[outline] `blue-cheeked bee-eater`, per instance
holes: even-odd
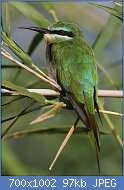
[[[34,27],[21,27],[19,28],[32,30],[38,32],[43,33],[47,45],[46,50],[46,57],[48,64],[48,70],[49,76],[57,82],[61,86],[62,90],[70,102],[77,114],[79,118],[87,128],[96,156],[98,165],[99,175],[100,173],[99,155],[100,149],[100,134],[98,126],[95,117],[95,108],[99,114],[98,101],[98,78],[97,73],[96,62],[92,48],[88,44],[85,40],[79,28],[76,24],[63,22],[58,22],[50,25],[48,28]]]

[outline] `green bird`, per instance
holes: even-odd
[[[46,52],[46,57],[48,64],[48,70],[49,76],[57,82],[61,86],[62,90],[70,102],[77,114],[79,118],[88,129],[88,133],[96,155],[98,165],[99,175],[100,173],[99,155],[100,149],[100,134],[98,126],[95,117],[95,107],[99,115],[98,100],[98,78],[97,73],[96,62],[92,48],[88,44],[85,40],[83,35],[79,28],[76,24],[63,22],[58,22],[51,25],[47,28],[33,27],[21,27],[19,28],[27,29],[43,33],[47,45]]]

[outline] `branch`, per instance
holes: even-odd
[[[79,120],[79,117],[78,117],[75,122],[73,126],[72,126],[64,139],[64,140],[59,148],[59,149],[56,155],[49,168],[49,170],[51,170],[57,160],[65,146],[69,140],[73,133],[76,127]]]
[[[31,73],[42,80],[50,84],[59,90],[61,90],[60,86],[55,82],[51,81],[48,79],[42,76],[38,73],[27,66],[13,58],[8,52],[4,51],[2,51],[1,54],[6,58],[10,60],[16,64],[17,65],[23,68]]]
[[[119,98],[123,98],[123,91],[121,90],[98,90],[98,96],[101,97],[108,97]],[[26,89],[30,92],[34,92],[45,96],[60,96],[60,93],[54,90],[50,89]],[[12,91],[5,89],[0,90],[2,91],[2,95],[5,96],[16,96],[20,95],[18,92]]]
[[[50,84],[56,88],[56,89],[61,90],[61,87],[55,82],[48,79],[50,78],[46,78],[42,76],[38,73],[33,70],[20,62],[15,59],[7,52],[3,49],[2,50],[1,54],[5,57],[13,62],[17,65],[32,73],[34,75],[44,81]],[[98,96],[101,97],[111,97],[122,98],[123,96],[123,91],[119,90],[99,90],[98,92]],[[58,96],[60,95],[59,92],[53,91],[55,90],[43,89],[27,89],[31,92],[35,92],[45,96]],[[3,88],[2,93],[2,95],[20,95],[17,92],[5,90]]]
[[[114,126],[112,121],[111,120],[108,116],[107,114],[103,114],[104,117],[108,125],[108,126],[111,130],[117,141],[122,148],[123,148],[123,144],[122,140],[120,136],[116,130]],[[104,108],[101,104],[99,105],[101,110],[104,110]]]
[[[98,96],[103,97],[112,97],[119,98],[123,98],[123,91],[121,90],[98,90]]]

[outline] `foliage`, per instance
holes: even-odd
[[[68,17],[69,13],[64,17],[62,16],[63,12],[66,13],[66,9],[61,12],[60,7],[61,3],[51,2],[39,2],[35,3],[27,2],[14,2],[6,3],[2,2],[3,10],[5,10],[6,14],[4,17],[4,11],[2,17],[3,18],[2,37],[3,42],[2,49],[3,53],[9,52],[8,56],[12,55],[16,59],[22,60],[22,64],[31,69],[24,70],[19,67],[13,67],[12,59],[7,59],[3,56],[2,62],[3,66],[3,75],[2,84],[4,88],[14,91],[21,95],[21,99],[13,96],[2,98],[3,107],[2,111],[3,123],[2,131],[3,137],[2,144],[3,148],[2,157],[2,175],[97,175],[97,167],[93,164],[95,161],[95,156],[90,159],[93,152],[89,142],[86,128],[80,122],[71,139],[64,150],[60,158],[57,162],[54,169],[50,172],[47,170],[50,164],[63,139],[67,133],[69,129],[74,123],[76,115],[70,106],[68,106],[66,100],[55,97],[45,97],[38,94],[29,92],[26,88],[49,88],[56,85],[47,75],[46,69],[44,66],[45,59],[43,59],[44,52],[40,51],[44,49],[44,44],[38,49],[40,42],[44,39],[42,35],[37,34],[32,37],[27,32],[27,36],[24,41],[23,31],[17,30],[18,37],[14,36],[13,28],[14,26],[14,21],[18,27],[22,25],[22,22],[18,23],[20,18],[25,23],[30,23],[45,27],[46,27],[51,23],[62,19],[71,21],[72,23],[75,18],[81,18],[77,8],[82,7],[82,18],[87,19],[87,22],[84,28],[88,32],[96,37],[92,46],[98,61],[98,71],[104,76],[102,84],[102,88],[115,89],[122,89],[122,76],[118,76],[116,70],[121,71],[121,65],[113,63],[114,59],[112,57],[114,49],[110,50],[118,41],[122,24],[122,3],[117,4],[111,3],[105,6],[97,3],[67,3],[68,10],[71,11],[70,5],[74,6],[74,12],[78,17]],[[112,133],[119,135],[121,135],[122,129],[122,120],[116,116],[108,116],[104,118],[104,115],[101,115],[103,122],[103,127],[100,127],[102,143],[101,164],[101,175],[122,175],[122,152],[118,142],[115,141],[116,135],[113,136]],[[104,99],[100,99],[100,102],[105,109],[114,110],[120,112],[122,108],[121,104],[121,100],[114,99],[110,100]],[[97,33],[97,29],[100,25],[96,18],[91,22],[98,24],[94,32],[90,27],[90,22],[94,14],[98,14],[98,8],[100,13],[104,14],[106,21],[101,27],[99,33]],[[118,48],[118,52],[122,51],[120,42]],[[121,52],[119,55],[120,63],[122,62]],[[39,55],[41,64],[36,60]],[[112,67],[112,71],[106,68],[109,66]],[[83,15],[83,9],[85,13],[85,9],[87,9],[87,13]],[[93,7],[97,7],[94,12],[93,11]],[[83,26],[83,20],[79,25]],[[21,39],[23,39],[23,43],[21,45]],[[35,76],[31,75],[35,71]],[[91,15],[88,13],[90,9]],[[109,18],[105,17],[109,14]],[[27,51],[23,50],[27,47]],[[16,167],[12,165],[16,163]]]

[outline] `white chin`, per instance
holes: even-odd
[[[53,39],[51,35],[52,34],[46,34],[45,33],[44,38],[47,42],[52,42],[53,40],[51,39]]]

